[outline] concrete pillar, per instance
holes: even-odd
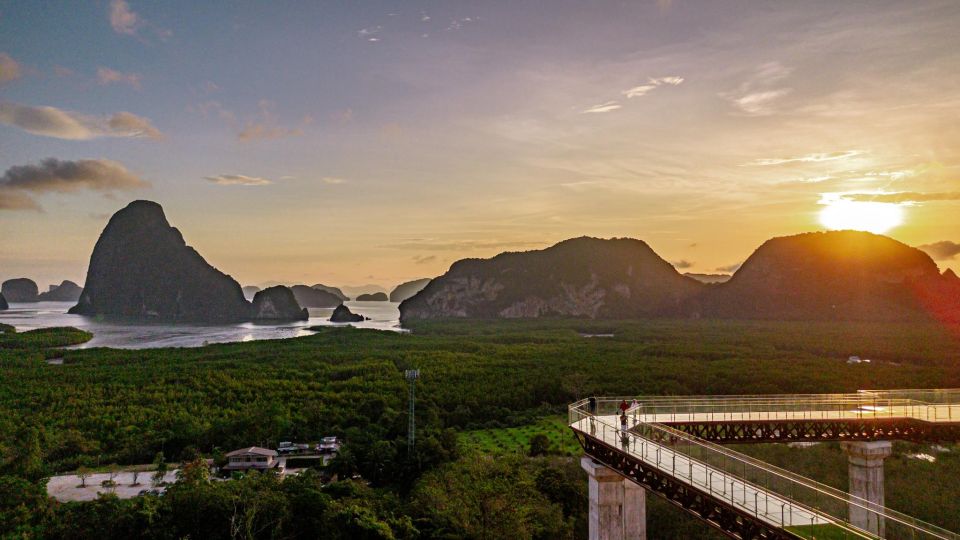
[[[872,533],[880,537],[884,537],[884,523],[882,518],[869,508],[879,508],[884,506],[884,487],[883,460],[892,454],[892,444],[888,441],[873,441],[869,442],[842,442],[841,445],[847,454],[849,461],[849,490],[851,494],[866,500],[870,503],[865,509],[862,505],[849,504],[849,521],[855,526]]]
[[[588,455],[581,458],[581,466],[587,472],[589,479],[589,540],[646,540],[645,492],[642,487],[626,479],[611,469],[594,461]]]

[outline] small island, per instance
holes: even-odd
[[[375,292],[377,293],[362,294],[356,297],[356,301],[382,302],[388,301],[388,297],[386,293],[382,292]]]

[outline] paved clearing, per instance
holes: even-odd
[[[113,493],[123,500],[137,496],[142,490],[153,489],[152,481],[152,471],[140,472],[138,479],[140,485],[132,486],[133,478],[133,472],[124,471],[117,474],[113,480],[118,484],[113,488],[102,487],[100,483],[110,478],[109,473],[95,473],[86,478],[86,487],[80,487],[81,481],[77,475],[52,476],[47,483],[47,494],[60,502],[77,501],[88,501],[95,500],[100,493]],[[172,483],[176,481],[177,468],[168,472],[164,478],[165,483]],[[162,490],[165,488],[161,487],[156,489]]]

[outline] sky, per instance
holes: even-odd
[[[162,203],[169,220],[208,261],[246,285],[266,282],[393,285],[405,280],[440,275],[457,259],[545,247],[574,236],[639,237],[682,272],[730,272],[767,238],[830,228],[877,230],[930,252],[942,269],[960,270],[960,31],[960,4],[954,1],[651,1],[157,2],[126,0],[26,2],[0,0],[0,279],[27,276],[45,286],[68,278],[82,284],[92,248],[111,214],[137,198]]]

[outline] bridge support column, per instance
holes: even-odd
[[[883,460],[892,454],[892,444],[888,441],[872,441],[870,442],[842,442],[841,444],[848,456],[849,462],[849,490],[851,494],[866,500],[870,503],[866,509],[861,505],[850,504],[849,511],[850,522],[857,527],[882,537],[884,537],[884,520],[869,508],[874,507],[878,508],[884,506],[884,485]]]
[[[589,540],[646,540],[645,491],[642,487],[626,479],[611,469],[597,462],[585,455],[581,460],[581,465],[589,477]]]

